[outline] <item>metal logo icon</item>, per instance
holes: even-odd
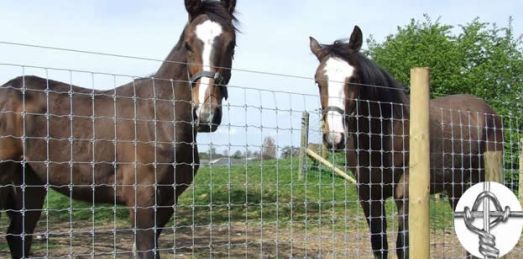
[[[496,258],[504,255],[511,251],[520,239],[523,226],[523,212],[520,204],[513,192],[503,185],[495,182],[485,182],[476,184],[467,190],[459,201],[454,215],[455,230],[459,240],[465,249],[474,256],[484,258]]]

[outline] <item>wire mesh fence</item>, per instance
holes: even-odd
[[[398,201],[407,202],[406,196],[392,200],[385,192],[362,201],[359,189],[392,186],[394,191],[403,188],[399,179],[409,166],[402,162],[408,154],[408,113],[401,114],[409,104],[361,100],[361,107],[377,105],[390,108],[392,112],[342,114],[358,122],[372,124],[378,130],[370,132],[354,132],[353,138],[364,136],[369,142],[360,142],[337,151],[323,147],[325,128],[322,122],[325,117],[313,78],[232,69],[233,77],[245,73],[249,81],[228,85],[229,100],[222,105],[223,119],[216,133],[198,133],[196,140],[188,138],[181,141],[176,136],[182,128],[194,131],[195,123],[190,102],[175,100],[175,82],[169,79],[12,64],[0,64],[0,72],[6,79],[20,76],[18,87],[12,81],[0,89],[3,100],[0,116],[2,149],[0,180],[0,228],[6,229],[18,214],[22,220],[41,214],[33,234],[25,230],[26,224],[20,233],[2,233],[2,240],[11,236],[22,238],[24,246],[29,245],[29,236],[33,237],[31,258],[84,256],[89,257],[130,255],[144,228],[160,233],[158,254],[185,257],[351,257],[373,258],[368,221],[383,217],[388,223],[380,234],[388,237],[388,250],[394,251],[403,216],[397,211]],[[441,116],[436,129],[446,133],[434,139],[443,148],[430,157],[441,162],[433,164],[433,169],[460,175],[460,179],[432,179],[431,188],[448,190],[430,200],[431,251],[434,258],[460,257],[465,255],[453,231],[453,216],[450,204],[454,199],[453,190],[473,182],[471,175],[482,172],[475,162],[483,156],[473,150],[484,141],[473,137],[490,125],[476,126],[475,122],[489,119],[490,114],[461,111],[450,108],[437,108],[436,116]],[[352,152],[385,154],[398,163],[368,161],[355,167],[383,173],[376,182],[353,184],[334,174],[333,170],[310,158],[306,159],[304,174],[300,181],[299,158],[302,112],[310,113],[309,147],[337,167],[358,178],[350,161]],[[516,115],[501,115],[502,123],[502,138],[487,140],[503,146],[504,184],[515,192],[519,191],[519,156],[523,131],[521,118]],[[161,219],[155,217],[153,226],[138,226],[137,210],[174,210],[163,226],[158,226]],[[139,188],[155,187],[154,203],[141,205]],[[373,202],[384,204],[385,214],[365,216],[363,207]],[[314,89],[309,93],[271,89],[284,89],[287,84]],[[162,185],[162,177],[181,177],[180,173],[189,175],[182,181]],[[5,156],[15,145],[22,145],[23,154],[13,157]],[[0,256],[9,256],[9,245],[3,241],[0,245]],[[167,196],[178,201],[175,205],[165,206],[159,201]],[[183,120],[175,114],[180,107],[191,110]],[[120,195],[133,195],[133,204],[123,204]],[[174,152],[174,160],[162,159],[164,150]],[[385,173],[394,171],[394,183],[387,183]],[[511,255],[516,257],[523,252],[521,241]],[[138,85],[149,81],[153,88],[146,92]],[[44,198],[43,207],[33,207],[33,201]],[[21,124],[5,123],[15,117],[22,117]],[[131,91],[119,91],[117,87],[127,83]],[[7,134],[14,126],[21,134]],[[33,81],[43,82],[41,88],[34,87]],[[136,177],[145,171],[150,173],[144,178]],[[146,151],[150,157],[144,158],[139,155]],[[71,87],[75,85],[85,86],[84,90]],[[175,152],[183,147],[184,155]],[[377,144],[369,144],[372,139],[378,140]],[[21,106],[12,106],[18,100]]]

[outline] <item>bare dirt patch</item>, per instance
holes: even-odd
[[[265,258],[282,257],[332,258],[336,257],[349,258],[372,258],[368,233],[366,229],[353,229],[342,230],[316,226],[279,226],[275,224],[245,223],[233,223],[225,225],[214,225],[173,228],[164,229],[160,240],[162,256],[182,258],[220,257],[261,257]],[[43,236],[47,229],[40,227],[37,231],[38,238],[34,241],[32,257],[62,257],[89,258],[93,256],[97,258],[132,257],[133,232],[125,226],[117,226],[114,232],[112,224],[95,227],[94,232],[90,223],[83,224],[79,222],[72,227],[68,224],[55,225],[48,230],[49,238]],[[432,231],[431,236],[431,252],[433,258],[455,258],[464,257],[465,253],[451,229],[446,231]],[[518,258],[523,252],[523,240],[512,253],[506,258]],[[0,257],[9,257],[9,252],[6,245],[0,247]],[[389,248],[394,248],[396,236],[389,234]]]

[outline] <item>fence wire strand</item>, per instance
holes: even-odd
[[[27,215],[42,213],[33,234],[32,257],[38,258],[83,256],[87,257],[132,255],[135,243],[151,229],[160,246],[153,253],[195,257],[372,257],[368,220],[386,220],[388,224],[381,229],[380,238],[387,237],[389,254],[394,254],[395,242],[407,217],[398,213],[397,206],[408,203],[408,198],[403,196],[395,201],[384,192],[367,200],[359,201],[358,188],[384,188],[391,185],[399,189],[402,183],[398,179],[408,171],[408,165],[397,161],[404,161],[408,155],[408,104],[354,99],[361,104],[354,113],[341,115],[354,121],[355,129],[378,128],[375,132],[352,132],[351,137],[360,141],[337,152],[324,146],[324,115],[317,95],[281,90],[261,89],[247,85],[228,85],[229,101],[222,104],[223,120],[216,133],[198,133],[197,141],[177,141],[178,127],[196,128],[193,112],[188,121],[176,121],[176,107],[193,103],[162,96],[157,92],[166,85],[175,97],[175,84],[188,81],[16,64],[0,63],[0,69],[20,71],[23,87],[3,86],[0,91],[13,91],[21,96],[22,110],[0,108],[0,117],[21,116],[21,135],[0,133],[0,141],[7,139],[21,141],[23,153],[20,158],[0,160],[1,165],[14,164],[21,167],[21,180],[12,180],[0,175],[0,213]],[[502,130],[503,138],[484,141],[488,144],[501,144],[504,149],[503,183],[515,192],[519,191],[519,156],[523,134],[521,119],[515,115],[501,115],[503,129],[472,123],[478,118],[488,121],[494,117],[490,114],[439,107],[437,114],[441,117],[437,129],[451,133],[439,136],[435,142],[445,148],[430,155],[440,158],[443,168],[435,165],[430,169],[461,173],[457,182],[432,180],[432,189],[446,189],[439,195],[431,198],[431,244],[434,257],[457,257],[466,255],[453,234],[451,203],[457,199],[454,194],[472,181],[472,173],[483,173],[482,169],[471,166],[483,156],[474,152],[484,140],[472,138],[482,132]],[[298,163],[302,112],[310,113],[307,148],[313,150],[336,167],[358,178],[357,172],[350,172],[351,157],[345,154],[382,154],[377,161],[370,156],[358,161],[357,168],[367,171],[391,172],[392,176],[381,174],[377,182],[352,184],[336,176],[332,168],[307,157],[304,168]],[[1,45],[7,45],[156,62],[172,62],[161,60],[114,54],[0,41]],[[244,72],[260,76],[269,83],[285,78],[309,82],[306,86],[313,87],[314,79],[309,77],[231,68],[232,72]],[[140,226],[140,212],[151,209],[157,211],[173,210],[173,215],[168,220],[154,217],[152,226]],[[164,168],[171,168],[175,179],[188,172],[193,180],[189,183],[162,184]],[[47,193],[43,208],[32,208],[26,193],[39,188]],[[68,90],[56,90],[49,86],[54,72],[66,73]],[[27,82],[28,70],[36,71],[47,82],[44,89],[31,88]],[[5,206],[5,198],[13,194],[11,190],[21,190],[23,197],[19,206]],[[365,206],[377,203],[384,204],[385,215],[364,215]],[[184,162],[176,149],[184,145],[200,151]],[[31,111],[33,96],[45,96],[45,111]],[[153,187],[153,204],[141,204],[140,190]],[[88,77],[89,91],[75,91],[76,77]],[[152,96],[140,95],[138,83],[151,81]],[[44,134],[32,134],[33,120],[45,120]],[[66,112],[52,113],[57,97],[64,96]],[[133,204],[122,204],[119,190],[129,189]],[[34,168],[43,169],[45,178],[40,185],[32,179]],[[124,80],[128,81],[133,93],[119,93],[117,86]],[[164,146],[169,146],[174,156],[171,161],[162,160]],[[82,101],[90,105],[89,114],[75,113]],[[1,233],[0,238],[15,236],[25,239],[29,231],[22,229],[20,234]],[[149,181],[137,181],[145,168],[152,168]],[[113,90],[96,90],[100,82],[112,82]],[[100,182],[100,172],[109,168],[112,173],[106,182]],[[30,148],[43,144],[45,152],[35,157]],[[172,117],[158,116],[164,107],[171,109]],[[0,244],[0,256],[9,256],[9,248]],[[6,229],[9,224],[9,217],[1,217],[0,227]],[[76,200],[80,192],[88,193],[89,198],[82,202]],[[99,107],[99,100],[110,100],[111,108]],[[122,136],[120,129],[125,126],[132,128],[128,136]],[[178,203],[165,205],[160,202],[167,196]],[[408,90],[372,85],[359,85],[379,89]],[[133,109],[129,114],[118,113],[124,105]],[[65,179],[55,179],[53,175],[63,169]],[[78,168],[85,168],[89,174],[80,179]],[[152,150],[147,159],[141,159],[142,150]],[[130,175],[119,175],[120,168],[129,168]],[[109,202],[98,202],[104,194],[112,197]],[[80,122],[90,126],[80,129],[74,125]],[[110,127],[110,133],[99,127],[101,123]],[[521,241],[514,254],[523,253]],[[141,137],[147,129],[152,129],[151,136]],[[66,159],[57,159],[57,147]],[[376,114],[363,111],[379,107]],[[57,134],[58,128],[67,130],[67,134]],[[130,184],[120,180],[127,177],[133,179]],[[144,115],[143,107],[149,107],[151,112]],[[397,180],[394,184],[386,182],[391,177]],[[89,150],[76,150],[85,144]],[[179,196],[175,195],[180,189],[187,189]],[[303,180],[299,174],[300,168],[304,170]],[[108,153],[108,159],[98,158]],[[123,160],[124,155],[134,159]]]

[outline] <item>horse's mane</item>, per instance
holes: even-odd
[[[327,45],[322,45],[322,50],[329,55],[335,56],[343,59],[356,68],[362,86],[360,88],[360,99],[365,100],[379,101],[380,102],[390,106],[390,103],[399,104],[408,104],[408,99],[405,93],[406,88],[392,77],[389,73],[379,66],[373,61],[362,54],[351,49],[348,42],[341,40],[336,40],[333,44]],[[394,109],[394,115],[399,117],[406,116],[405,111],[401,111],[400,109]]]

